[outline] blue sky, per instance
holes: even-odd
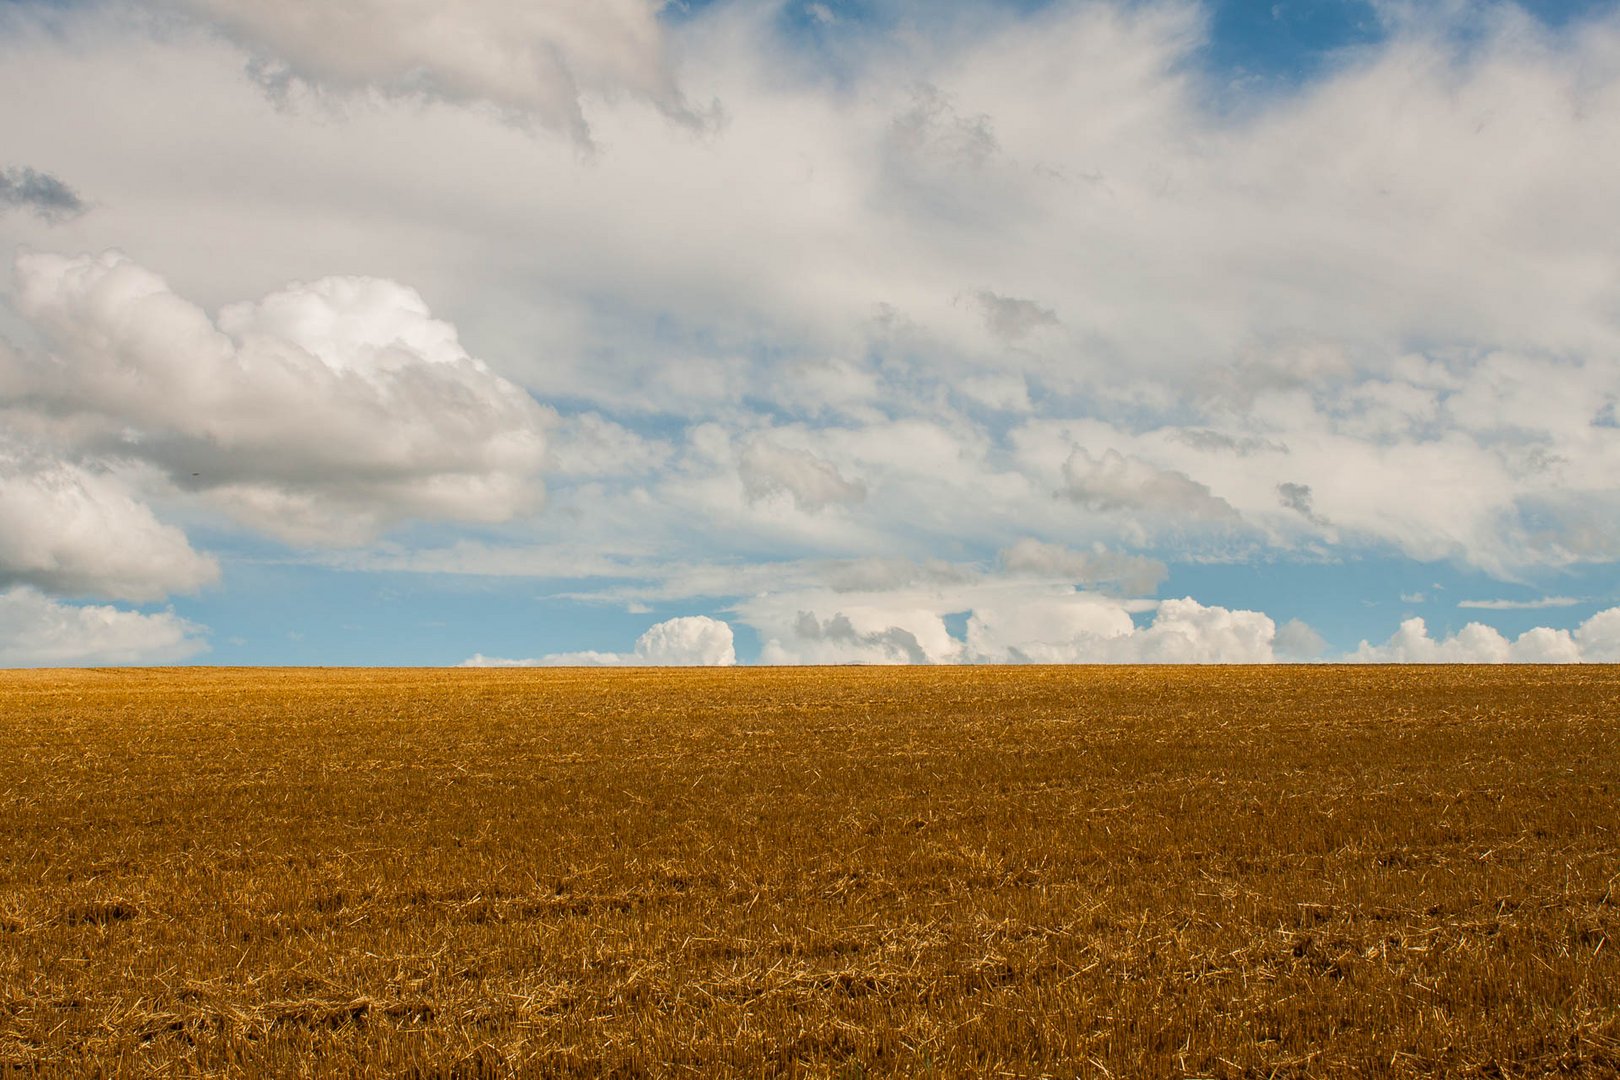
[[[378,664],[1620,659],[1620,426],[1620,258],[1609,239],[1620,229],[1620,6],[1592,0],[1513,4],[1341,0],[977,3],[614,0],[597,6],[464,0],[425,25],[392,0],[360,0],[358,21],[313,0],[156,0],[122,5],[11,0],[0,6],[0,243],[14,267],[0,282],[0,663]]]

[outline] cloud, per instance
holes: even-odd
[[[1190,597],[1162,602],[1151,624],[1128,637],[1124,652],[1133,662],[1204,663],[1268,663],[1275,659],[1276,626],[1269,617],[1259,612],[1201,605]],[[1296,629],[1291,640],[1296,641],[1302,636]]]
[[[766,665],[841,664],[900,665],[950,663],[960,659],[961,645],[951,638],[942,619],[935,613],[923,610],[901,612],[857,607],[835,611],[823,618],[810,611],[800,612],[789,630],[764,642],[759,661]]]
[[[390,280],[337,277],[288,286],[256,303],[229,304],[215,320],[171,290],[163,279],[116,252],[72,258],[28,252],[17,257],[17,308],[48,346],[49,356],[0,361],[0,390],[29,421],[79,449],[145,462],[249,526],[297,544],[361,543],[403,519],[499,522],[538,506],[543,414],[527,394],[466,354],[450,324],[435,320],[418,293]]]
[[[1212,493],[1209,487],[1176,470],[1162,469],[1135,457],[1128,457],[1111,448],[1096,458],[1083,448],[1075,448],[1063,466],[1063,494],[1089,509],[1101,512],[1120,511],[1153,515],[1172,520],[1232,521],[1239,515],[1228,502]]]
[[[727,666],[736,663],[732,630],[726,622],[703,616],[678,617],[655,625],[637,639],[634,654],[638,662],[659,666],[678,665]]]
[[[1286,508],[1294,511],[1308,520],[1317,521],[1316,515],[1312,507],[1312,492],[1309,485],[1287,482],[1283,482],[1276,487],[1280,504]]]
[[[1252,436],[1235,436],[1209,429],[1199,428],[1186,428],[1173,431],[1171,437],[1199,451],[1209,453],[1226,451],[1241,457],[1263,452],[1285,454],[1289,451],[1285,444]]]
[[[1534,610],[1575,606],[1583,602],[1579,599],[1560,596],[1549,596],[1527,600],[1498,599],[1484,600],[1466,600],[1458,601],[1456,607],[1464,609],[1493,610]]]
[[[1491,626],[1471,622],[1453,635],[1437,639],[1431,636],[1423,618],[1414,617],[1403,621],[1393,637],[1377,647],[1364,640],[1348,659],[1361,662],[1402,663],[1611,663],[1620,661],[1620,608],[1611,608],[1595,614],[1573,630],[1535,627],[1510,640]]]
[[[14,587],[0,594],[0,665],[29,667],[171,663],[189,659],[207,650],[202,628],[169,612],[148,615],[107,606],[77,606],[57,602],[28,587]]]
[[[1212,94],[1203,69],[1208,10],[1193,3],[976,6],[971,33],[919,13],[903,34],[866,36],[830,76],[761,4],[702,4],[660,30],[694,99],[725,101],[727,122],[701,139],[651,113],[644,94],[583,91],[581,111],[604,152],[584,167],[568,146],[489,121],[489,90],[436,90],[436,55],[423,94],[475,104],[471,111],[421,106],[388,65],[356,74],[340,56],[323,86],[382,88],[335,124],[273,107],[241,75],[240,50],[204,34],[128,32],[111,5],[73,5],[59,32],[0,35],[0,127],[16,160],[45,163],[98,197],[90,227],[164,269],[180,294],[208,307],[346,268],[413,282],[478,355],[508,377],[615,427],[559,424],[552,514],[478,542],[526,550],[633,551],[643,562],[735,568],[859,556],[984,561],[1023,536],[1074,546],[1131,544],[1135,513],[1165,524],[1156,553],[1175,561],[1208,553],[1175,526],[1241,517],[1264,556],[1386,554],[1463,562],[1493,573],[1613,561],[1620,528],[1616,281],[1615,146],[1620,146],[1620,25],[1609,15],[1555,34],[1522,20],[1478,22],[1463,49],[1445,35],[1400,31],[1282,92]],[[770,443],[809,455],[869,494],[863,501],[802,503],[783,487],[748,502],[734,451],[770,423]],[[991,295],[1062,314],[1008,348],[970,297]],[[260,22],[298,17],[220,5],[236,36],[266,55],[301,55]],[[364,479],[365,498],[320,500],[363,509],[359,526],[313,530],[358,536],[405,511]],[[401,55],[392,25],[376,47],[329,34],[359,64]],[[1310,489],[1310,511],[1335,524],[1331,538],[1278,500],[1282,483]],[[22,213],[0,217],[5,240],[39,242],[40,223]],[[466,5],[474,42],[506,17]],[[707,458],[692,431],[709,424],[726,453]],[[280,478],[264,487],[303,498],[308,484]]]
[[[868,491],[863,483],[846,479],[834,464],[807,451],[782,447],[762,439],[755,439],[746,444],[739,458],[738,471],[748,498],[754,501],[785,493],[801,511],[812,513],[831,506],[856,504],[865,500]]]
[[[244,46],[256,58],[252,71],[274,90],[299,81],[326,92],[353,94],[369,91],[392,97],[420,98],[458,105],[488,105],[511,117],[567,133],[583,144],[591,141],[584,103],[589,96],[638,98],[690,123],[694,118],[677,87],[666,55],[656,0],[532,0],[518,5],[496,0],[462,0],[450,5],[423,0],[362,0],[336,5],[320,0],[166,0],[171,5],[207,21]]]
[[[465,662],[462,666],[477,667],[598,666],[730,666],[736,664],[733,633],[729,623],[704,616],[687,616],[674,618],[654,625],[639,637],[631,653],[579,652],[552,654],[544,657],[518,660],[486,657],[479,653]]]
[[[137,500],[115,475],[55,460],[41,460],[13,451],[8,453],[0,443],[0,587],[19,583],[37,586],[54,593],[141,601],[156,600],[174,592],[192,592],[219,579],[219,566],[213,558],[193,551],[181,529],[160,523],[147,505]]]
[[[1145,606],[1067,587],[999,582],[929,590],[912,589],[855,596],[809,592],[752,598],[737,605],[738,612],[765,640],[761,661],[780,664],[857,663],[902,664],[989,663],[1262,663],[1277,660],[1275,624],[1265,614],[1203,605],[1188,597],[1145,604],[1154,617],[1146,626],[1138,626],[1132,614]],[[949,616],[964,618],[963,637],[952,636],[946,621]],[[1295,627],[1287,642],[1296,646],[1302,632]]]
[[[805,657],[832,657],[820,662],[853,662],[887,664],[921,664],[935,661],[935,655],[926,649],[913,630],[897,625],[874,626],[870,612],[857,610],[854,617],[871,629],[858,629],[850,614],[840,611],[822,621],[810,612],[801,612],[794,625],[793,648],[789,653],[776,640],[768,643],[761,659],[765,663],[793,663],[816,662]],[[924,615],[931,631],[943,627],[942,621],[936,626]]]
[[[1581,650],[1583,659],[1589,662],[1613,663],[1620,662],[1620,608],[1612,608],[1595,614],[1574,630],[1574,636]]]
[[[1114,586],[1128,593],[1144,594],[1153,592],[1169,575],[1168,567],[1156,559],[1113,552],[1100,546],[1092,551],[1075,551],[1061,545],[1042,542],[1033,538],[1023,538],[999,554],[1002,565],[1010,573],[1062,579],[1086,586]]]
[[[973,294],[989,330],[995,337],[1012,344],[1042,328],[1059,325],[1059,320],[1052,310],[1028,300],[1002,296],[987,290],[981,290]]]
[[[1403,621],[1395,634],[1382,645],[1374,646],[1364,640],[1348,659],[1357,662],[1434,664],[1439,663],[1572,662],[1580,659],[1579,649],[1569,632],[1539,628],[1527,632],[1511,642],[1495,629],[1480,623],[1469,623],[1450,637],[1437,639],[1430,636],[1424,618],[1413,617]]]
[[[89,208],[74,190],[55,176],[26,167],[11,167],[0,171],[0,209],[9,208],[26,209],[48,224],[54,224],[70,220],[84,213]]]
[[[673,447],[665,440],[649,439],[622,425],[593,412],[555,418],[550,429],[551,440],[546,461],[546,472],[551,475],[590,477],[624,476],[652,473],[666,465],[673,455]]]
[[[992,118],[986,114],[962,115],[950,94],[929,83],[923,82],[912,86],[910,106],[892,120],[889,130],[889,147],[901,168],[917,181],[929,173],[945,173],[983,168],[998,151]]]
[[[1304,661],[1317,659],[1326,653],[1328,646],[1322,636],[1306,623],[1298,619],[1291,619],[1276,630],[1273,645],[1278,659],[1292,661]]]

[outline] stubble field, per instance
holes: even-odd
[[[132,671],[0,673],[0,1074],[504,1076],[1613,1076],[1620,1069],[1620,672],[1610,668],[1345,668],[1316,667],[523,671]]]

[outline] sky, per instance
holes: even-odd
[[[1447,0],[818,0],[528,0],[0,0],[0,666],[202,663],[352,665],[1620,660],[1620,2]]]

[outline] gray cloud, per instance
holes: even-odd
[[[976,169],[988,162],[999,150],[991,118],[985,114],[961,115],[950,95],[931,84],[923,83],[914,88],[911,107],[893,120],[891,127],[892,147],[901,154],[917,162],[950,168]]]
[[[810,612],[802,610],[795,621],[793,630],[800,643],[815,643],[878,650],[886,659],[911,664],[923,664],[931,661],[914,631],[898,626],[891,626],[881,630],[863,633],[857,630],[848,616],[840,612],[823,621]]]
[[[1083,448],[1076,448],[1063,466],[1064,486],[1061,493],[1090,509],[1103,512],[1116,511],[1143,512],[1172,519],[1237,520],[1238,513],[1227,501],[1213,494],[1208,486],[1193,480],[1182,472],[1157,467],[1138,458],[1125,456],[1111,449],[1096,458]]]
[[[1303,661],[1317,659],[1327,651],[1327,644],[1320,634],[1300,619],[1292,619],[1277,628],[1273,644],[1274,649],[1278,657],[1285,660]]]
[[[1088,586],[1113,586],[1129,593],[1145,594],[1154,591],[1168,576],[1168,568],[1159,560],[1100,549],[1089,551],[1075,551],[1061,545],[1025,538],[1003,551],[1000,556],[1003,567],[1013,573],[1060,579]]]
[[[801,511],[814,512],[835,505],[849,505],[863,502],[867,495],[866,486],[860,481],[846,479],[834,464],[806,451],[782,447],[757,438],[745,447],[739,459],[739,474],[748,498],[753,502],[784,491]]]
[[[1017,341],[1044,327],[1056,326],[1061,323],[1054,311],[1029,300],[1003,296],[987,290],[981,290],[973,295],[981,311],[987,327],[994,336],[1009,343]]]
[[[1295,511],[1308,519],[1315,520],[1315,515],[1312,506],[1312,492],[1309,485],[1290,482],[1283,482],[1276,487],[1280,503],[1284,507]]]
[[[28,210],[44,221],[54,224],[70,220],[84,213],[88,208],[79,195],[68,185],[53,175],[27,167],[12,167],[0,171],[0,208],[16,208]]]
[[[1263,452],[1288,454],[1288,446],[1278,441],[1250,436],[1237,437],[1208,428],[1184,428],[1172,432],[1170,437],[1197,450],[1205,452],[1228,452],[1244,457]]]

